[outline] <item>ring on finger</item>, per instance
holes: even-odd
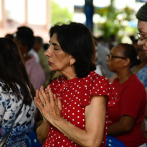
[[[47,105],[45,104],[47,103],[43,103],[43,106]]]

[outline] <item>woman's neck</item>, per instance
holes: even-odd
[[[68,80],[75,78],[77,76],[74,70],[74,68],[71,68],[71,67],[63,71],[60,71],[67,79]]]
[[[147,65],[144,63],[141,64],[133,67],[133,73],[135,73],[135,74],[139,72],[139,70],[140,70]]]
[[[121,84],[128,80],[133,74],[134,73],[130,70],[125,70],[127,71],[123,71],[119,73],[117,73],[117,74],[119,81],[120,85]]]
[[[133,67],[133,71],[134,73],[138,73],[140,69],[141,69],[147,65],[147,58],[143,58],[145,59],[141,60],[141,64],[137,65]]]

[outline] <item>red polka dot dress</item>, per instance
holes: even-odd
[[[89,105],[90,103],[90,99],[92,95],[107,95],[108,97],[107,111],[105,127],[103,140],[101,146],[101,147],[105,147],[107,131],[108,122],[108,112],[110,107],[114,105],[117,100],[118,102],[118,97],[112,86],[107,79],[99,75],[93,71],[91,71],[87,77],[81,78],[75,78],[70,80],[66,80],[66,78],[61,78],[54,81],[50,84],[53,93],[58,97],[60,97],[62,104],[62,117],[68,121],[69,122],[75,125],[75,126],[84,130],[85,128],[85,106]],[[43,146],[44,147],[53,147],[51,146],[60,147],[79,147],[79,145],[70,140],[53,126],[52,125],[48,135],[48,136]]]

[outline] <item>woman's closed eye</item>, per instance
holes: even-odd
[[[60,50],[58,48],[54,48],[54,50]]]
[[[145,37],[146,37],[146,35],[141,33],[140,32],[140,36]]]
[[[57,50],[55,51],[60,50],[60,47],[58,45],[54,45],[54,50]]]

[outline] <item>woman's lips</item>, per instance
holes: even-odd
[[[53,63],[49,61],[48,60],[48,64],[51,65]]]
[[[108,70],[110,67],[111,66],[107,64]]]

